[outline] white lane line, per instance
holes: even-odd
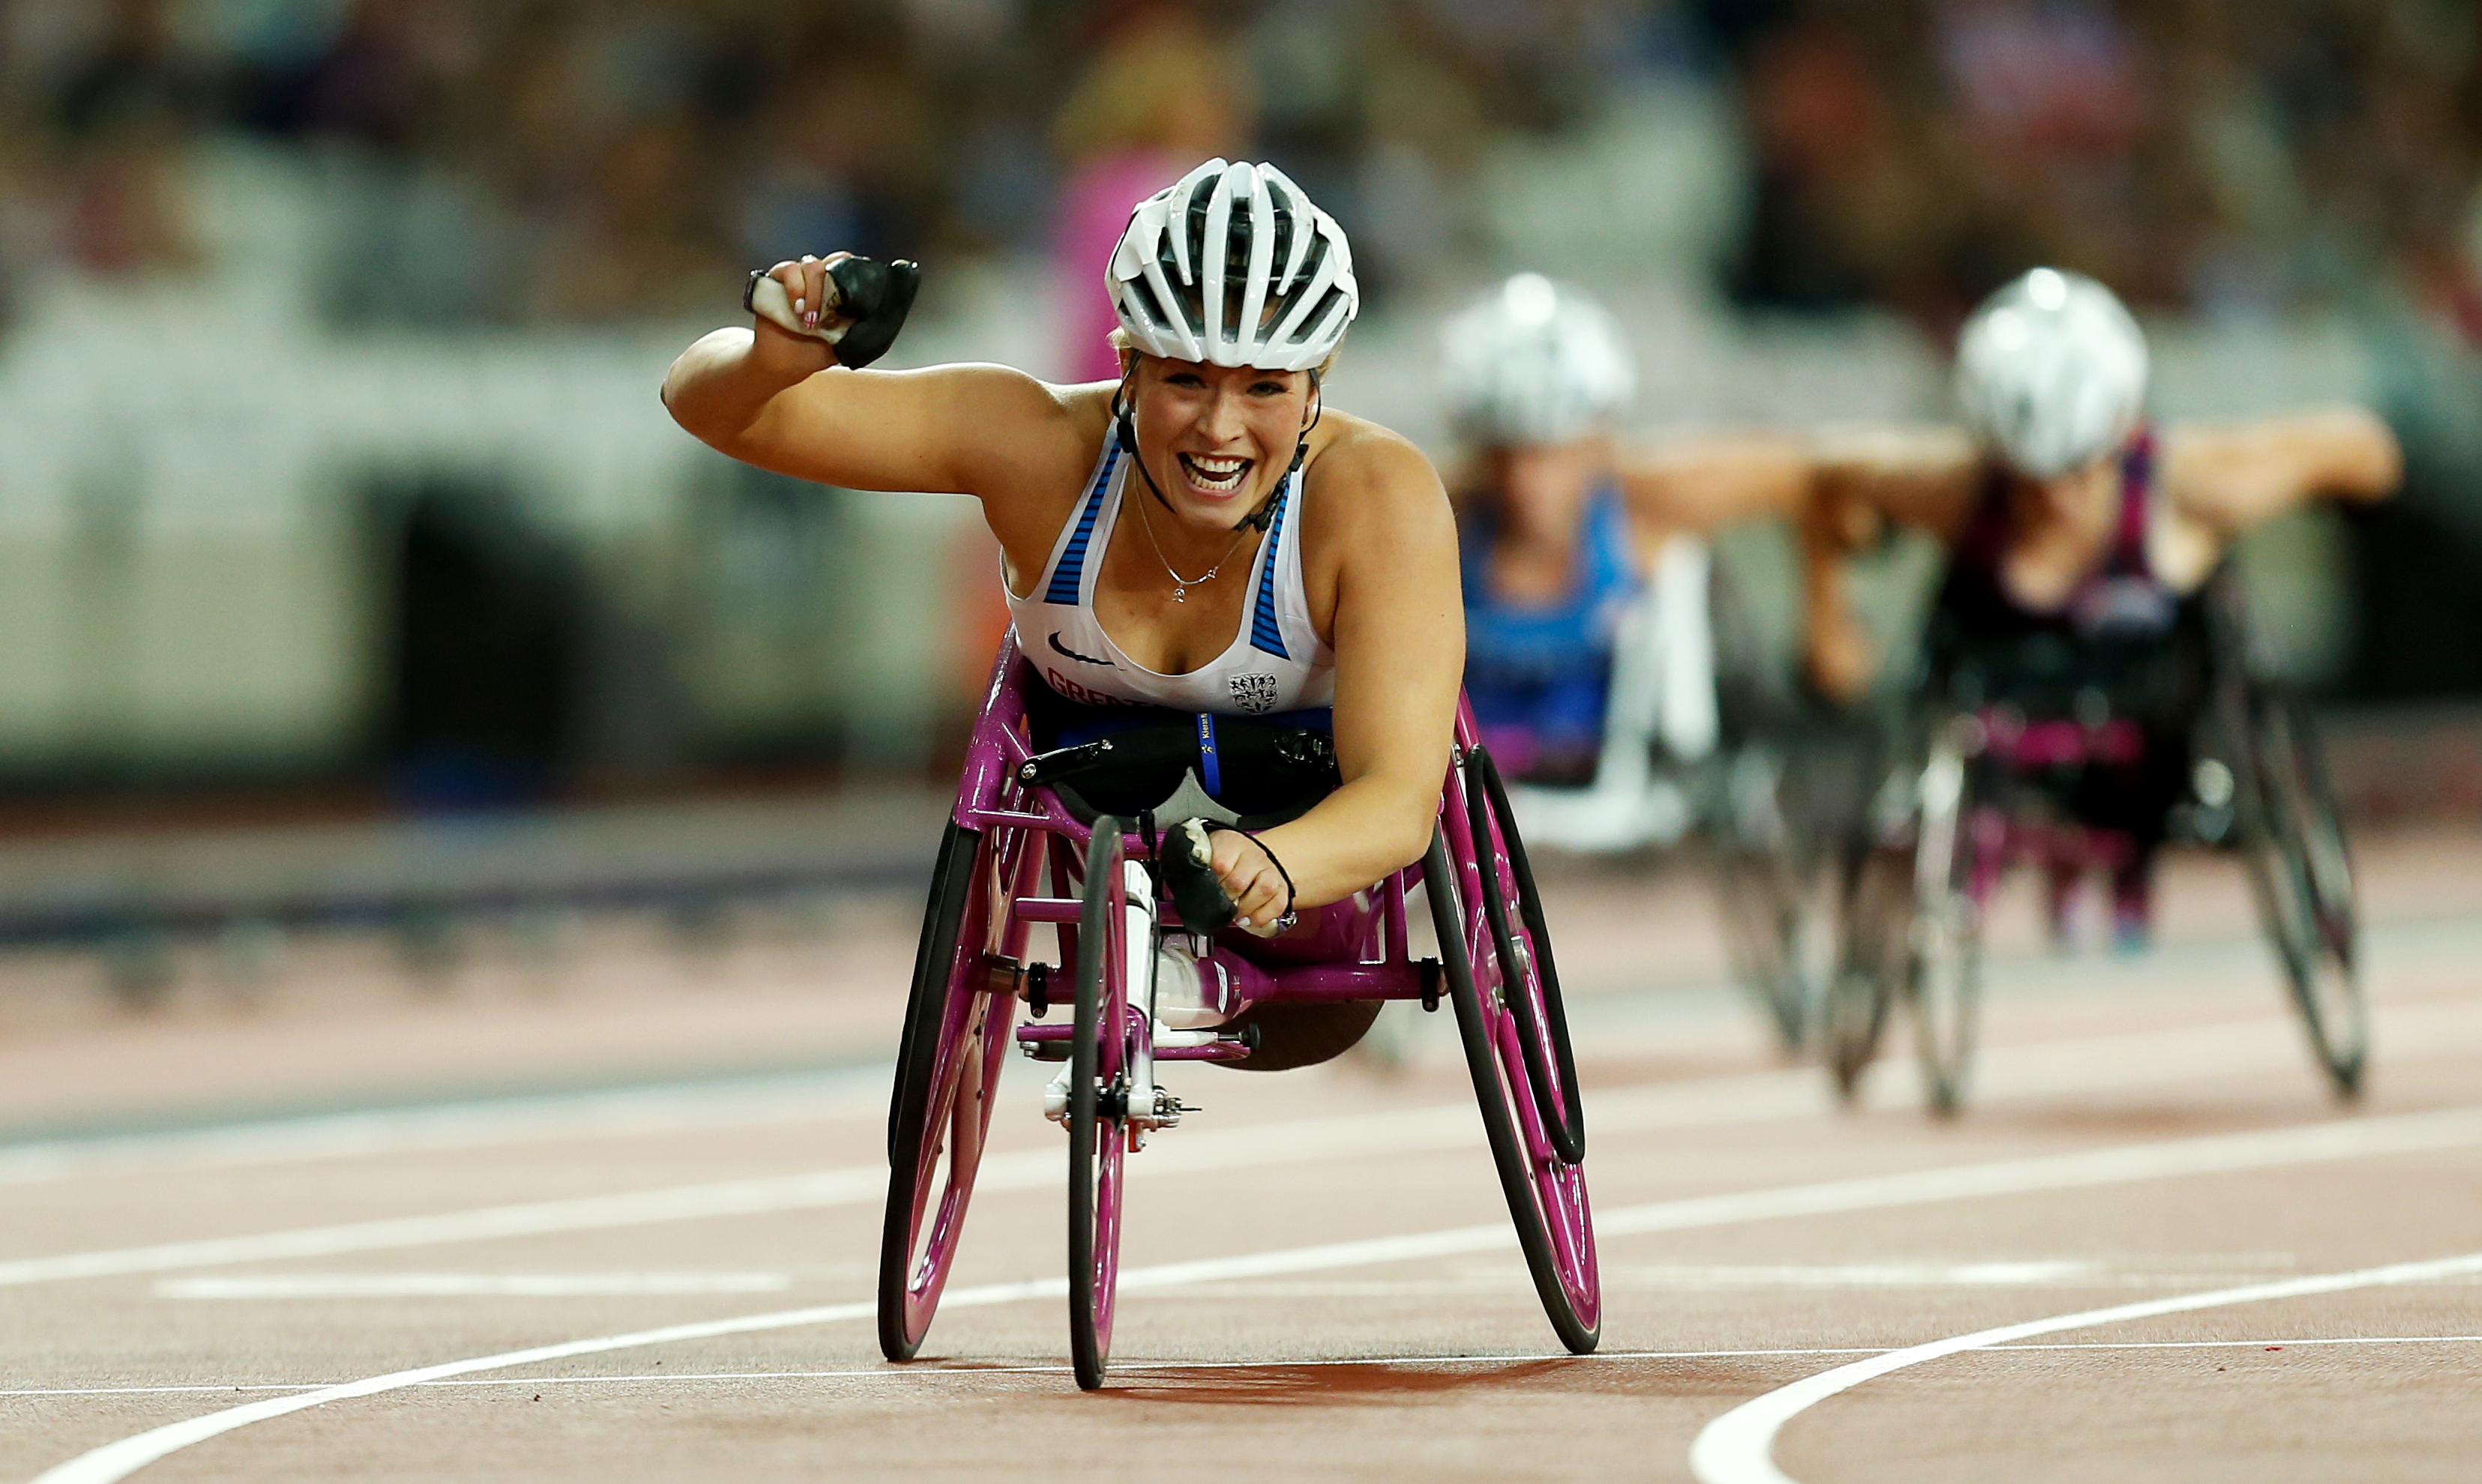
[[[1597,1217],[1602,1233],[1676,1231],[1779,1217],[1917,1205],[1994,1194],[2088,1188],[2108,1183],[2466,1147],[2482,1142],[2482,1106],[2237,1135],[2215,1136],[1624,1207]],[[251,1424],[315,1406],[472,1374],[578,1356],[871,1317],[876,1304],[863,1302],[751,1315],[572,1341],[400,1371],[291,1396],[270,1398],[161,1427],[105,1445],[44,1472],[35,1484],[112,1484],[171,1452]],[[1152,1265],[1121,1273],[1122,1293],[1173,1290],[1186,1285],[1500,1250],[1516,1245],[1512,1228],[1494,1224]],[[1052,1278],[951,1289],[942,1300],[943,1311],[1066,1296],[1066,1279]]]
[[[781,1292],[793,1286],[789,1273],[684,1273],[493,1274],[422,1273],[312,1273],[158,1279],[153,1287],[157,1297],[197,1300],[237,1300],[426,1297],[587,1297],[737,1294]]]
[[[361,1110],[145,1133],[59,1138],[0,1147],[0,1185],[143,1172],[173,1165],[185,1169],[224,1168],[412,1153],[580,1138],[629,1136],[799,1123],[826,1119],[885,1100],[887,1068],[877,1064],[827,1072],[475,1100],[421,1107]]]
[[[0,1287],[289,1259],[323,1258],[448,1243],[761,1214],[884,1200],[886,1177],[884,1165],[788,1177],[770,1177],[608,1196],[525,1204],[272,1232],[0,1261]],[[1000,1166],[1001,1182],[1031,1180],[1032,1165],[1010,1170],[1010,1159],[1032,1156],[1001,1156],[986,1164]],[[1052,1182],[1063,1179],[1059,1155],[1046,1153],[1040,1164]]]
[[[1698,1435],[1688,1457],[1699,1484],[1796,1484],[1771,1459],[1774,1441],[1786,1421],[1817,1403],[1883,1375],[1944,1357],[2058,1332],[2230,1306],[2338,1292],[2366,1287],[2420,1283],[2482,1273],[2482,1253],[2226,1288],[2087,1311],[1989,1329],[1888,1352],[1826,1371],[1765,1393],[1711,1420]]]
[[[436,1245],[876,1204],[885,1196],[884,1164],[834,1170],[108,1250],[0,1260],[0,1287],[274,1260],[327,1258]],[[1985,1101],[2248,1073],[2301,1062],[2297,1030],[2289,1021],[2269,1020],[2003,1049],[1986,1052],[1977,1074]],[[1228,1128],[1188,1128],[1157,1142],[1130,1170],[1140,1179],[1469,1147],[1477,1143],[1477,1117],[1470,1102]],[[1593,1129],[1605,1134],[1708,1126],[1815,1113],[1828,1101],[1823,1080],[1813,1070],[1729,1076],[1597,1093],[1591,1104]],[[2482,1046],[2482,1001],[2419,1006],[2390,1020],[2396,1060],[2459,1054]],[[977,1191],[1048,1189],[1063,1179],[1057,1151],[1041,1149],[987,1155],[977,1178]],[[1911,1106],[1914,1094],[1888,1077],[1873,1103]]]
[[[1852,1346],[1698,1350],[1597,1351],[1583,1356],[1547,1357],[1540,1353],[1468,1356],[1377,1356],[1241,1361],[1113,1361],[1113,1373],[1237,1370],[1350,1366],[1400,1367],[1537,1363],[1548,1360],[1561,1365],[1665,1360],[1796,1358],[1887,1354],[1887,1347]],[[715,1372],[659,1372],[515,1378],[473,1376],[419,1384],[437,1389],[506,1388],[840,1379],[915,1382],[1008,1375],[1061,1375],[1073,1369],[1065,1365],[982,1365],[923,1364],[879,1365],[864,1369]],[[1988,1347],[1982,1353],[2230,1349],[2270,1351],[2314,1347],[2482,1343],[2482,1335],[2289,1338],[2237,1340],[2020,1343]],[[303,1393],[342,1383],[155,1386],[0,1390],[0,1397],[30,1398],[255,1392]]]
[[[886,1068],[869,1065],[826,1073],[481,1100],[424,1108],[373,1110],[143,1134],[62,1139],[0,1147],[0,1185],[132,1173],[170,1166],[186,1170],[399,1154],[560,1140],[815,1122],[877,1102],[885,1090]],[[1978,1102],[2292,1067],[2302,1064],[2296,1025],[2288,1017],[2267,1016],[2237,1021],[1983,1049],[1976,1070]],[[1624,1091],[1597,1091],[1596,1124],[1615,1130],[1711,1125],[1813,1114],[1831,1105],[1818,1073],[1808,1069],[1713,1077]],[[2482,1048],[2482,1003],[2449,1000],[2376,1007],[2377,1034],[2388,1043],[2390,1062]],[[1472,1116],[1464,1104],[1397,1113],[1351,1116],[1330,1122],[1331,1129],[1369,1117],[1375,1136],[1392,1120],[1439,1119],[1462,1139]],[[1868,1108],[1910,1108],[1918,1100],[1909,1079],[1891,1073],[1864,1085],[1862,1101]]]

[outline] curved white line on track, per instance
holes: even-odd
[[[2209,1309],[2482,1273],[2482,1253],[2240,1286],[2093,1310],[1990,1329],[1893,1351],[1832,1369],[1763,1394],[1711,1420],[1699,1434],[1688,1455],[1692,1472],[1700,1484],[1798,1484],[1772,1462],[1772,1445],[1783,1424],[1811,1406],[1880,1376],[1948,1356],[2063,1331]]]
[[[885,1165],[801,1174],[108,1250],[0,1260],[0,1287],[698,1220],[723,1219],[868,1204],[885,1199]],[[1981,1059],[1984,1102],[2296,1066],[2298,1029],[2287,1020],[2268,1019],[1992,1050]],[[1470,1102],[1229,1128],[1188,1128],[1157,1142],[1131,1169],[1141,1181],[1154,1177],[1466,1147],[1476,1142],[1477,1118]],[[1592,1126],[1605,1134],[1716,1126],[1818,1113],[1828,1100],[1822,1078],[1809,1070],[1743,1074],[1597,1093]],[[2461,1054],[2482,1046],[2482,1004],[2455,1002],[2411,1008],[2389,1019],[2387,1030],[2405,1045],[2396,1059]],[[1046,1189],[1060,1180],[1059,1155],[1048,1149],[990,1155],[977,1178],[979,1191]],[[1884,1078],[1871,1105],[1910,1106],[1913,1093]]]
[[[1908,1206],[1982,1196],[2081,1188],[2176,1176],[2230,1172],[2482,1145],[2482,1106],[2109,1149],[1652,1204],[1597,1215],[1602,1234],[1683,1230],[1762,1219]],[[751,1315],[560,1343],[406,1370],[236,1407],[150,1430],[91,1451],[40,1474],[34,1484],[114,1484],[147,1464],[194,1444],[308,1408],[485,1371],[611,1351],[871,1317],[876,1304],[860,1302]],[[1275,1276],[1504,1249],[1515,1245],[1514,1232],[1505,1222],[1125,1269],[1118,1285],[1123,1294],[1254,1277]],[[952,1289],[941,1299],[943,1311],[1066,1295],[1066,1279],[1052,1278]],[[2311,1279],[2258,1287],[2289,1290]],[[2137,1304],[2130,1311],[2173,1312]]]

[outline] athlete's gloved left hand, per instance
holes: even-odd
[[[1294,925],[1290,910],[1292,890],[1265,846],[1242,831],[1226,829],[1209,832],[1201,820],[1181,821],[1165,834],[1157,859],[1164,882],[1185,925],[1206,933],[1233,925],[1261,938],[1272,938]]]

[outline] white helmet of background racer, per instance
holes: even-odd
[[[2073,273],[2038,267],[1994,293],[1974,312],[1960,335],[1954,389],[1968,429],[2020,472],[2039,480],[2060,476],[2119,449],[2143,413],[2150,360],[2142,332],[2120,300],[2097,280]]]
[[[1601,426],[1632,401],[1637,382],[1633,358],[1615,320],[1586,293],[1528,272],[1509,278],[1480,301],[1451,318],[1443,329],[1443,366],[1450,410],[1463,434],[1489,446],[1555,445],[1571,441]]]
[[[1120,323],[1138,351],[1159,358],[1281,371],[1317,370],[1333,355],[1360,307],[1349,245],[1341,226],[1273,165],[1209,160],[1138,205],[1110,258],[1105,282]]]

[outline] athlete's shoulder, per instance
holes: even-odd
[[[1329,489],[1351,495],[1347,507],[1374,513],[1409,513],[1432,507],[1444,515],[1448,502],[1439,472],[1419,448],[1391,429],[1353,414],[1331,411],[1323,418],[1322,437],[1314,436],[1305,474],[1313,497]]]

